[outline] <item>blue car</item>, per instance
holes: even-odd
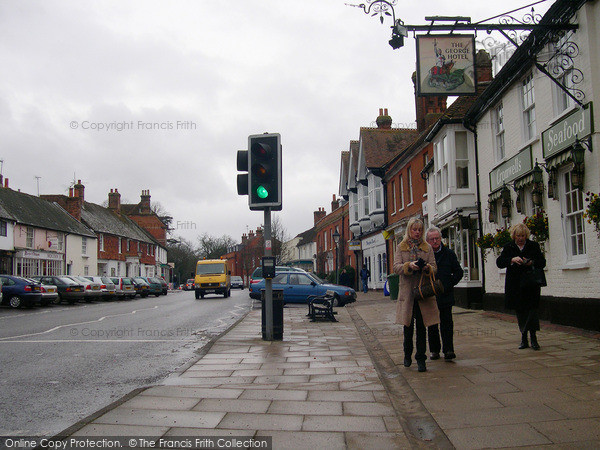
[[[323,295],[328,291],[333,291],[335,296],[334,306],[342,306],[356,301],[356,293],[353,288],[327,283],[312,273],[293,271],[278,271],[273,281],[273,289],[279,289],[283,290],[284,303],[299,303],[308,304],[308,298],[311,296],[318,296]],[[265,289],[265,279],[250,285],[250,297],[260,299],[261,289]]]
[[[32,280],[29,280],[21,277],[8,275],[0,275],[0,280],[2,287],[2,303],[10,305],[13,308],[18,308],[24,306],[32,306],[33,304],[41,302],[42,296],[41,284],[36,283]]]

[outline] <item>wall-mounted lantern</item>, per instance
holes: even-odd
[[[501,210],[501,214],[503,218],[507,218],[510,216],[511,196],[511,195],[510,191],[506,185],[505,185],[502,190],[501,192],[502,206]]]
[[[495,202],[488,202],[489,213],[488,218],[489,222],[491,223],[495,223],[496,221],[496,207]]]
[[[577,189],[583,189],[584,177],[584,171],[585,149],[579,140],[576,141],[571,150],[571,157],[573,161],[574,165],[573,170],[571,174],[571,178],[573,186]]]

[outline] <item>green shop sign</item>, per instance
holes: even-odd
[[[528,172],[533,169],[532,156],[532,152],[531,145],[516,155],[509,159],[492,170],[489,175],[490,179],[490,193],[503,186],[503,184],[508,183],[524,175]]]
[[[547,159],[552,156],[573,145],[577,139],[581,139],[587,137],[593,132],[592,111],[592,106],[591,102],[581,108],[578,109],[542,133],[543,157]]]

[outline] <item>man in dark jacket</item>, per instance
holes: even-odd
[[[453,343],[453,331],[452,308],[455,302],[453,292],[453,288],[463,277],[463,270],[459,263],[456,255],[453,251],[442,244],[441,239],[441,230],[436,227],[432,227],[427,230],[426,239],[433,249],[437,266],[437,278],[442,281],[444,288],[444,293],[436,297],[440,314],[440,330],[437,325],[428,327],[428,338],[431,355],[431,359],[439,359],[441,350],[443,345],[444,359],[449,360],[456,358]],[[440,331],[441,329],[441,344],[440,341]]]

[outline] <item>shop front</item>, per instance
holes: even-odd
[[[13,260],[13,274],[17,276],[27,277],[36,276],[51,276],[62,275],[64,272],[64,264],[65,258],[63,253],[43,251],[39,250],[20,250],[15,252]]]
[[[369,289],[383,289],[388,274],[386,244],[386,241],[381,232],[377,233],[361,240],[363,263],[369,270],[371,275],[369,282]]]

